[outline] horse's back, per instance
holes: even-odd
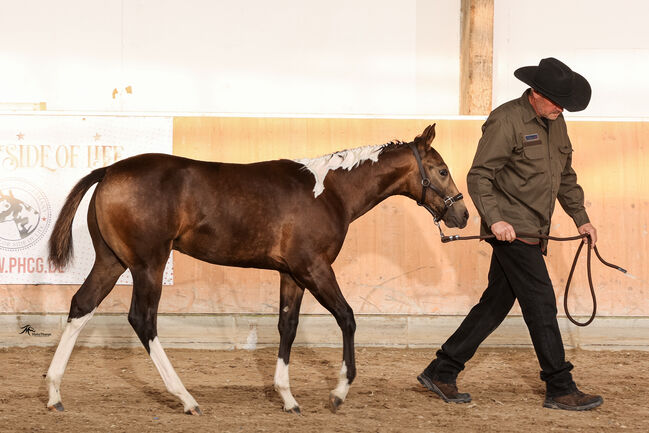
[[[267,201],[269,193],[277,193],[288,190],[293,194],[309,195],[313,184],[313,178],[308,172],[301,170],[301,164],[288,160],[276,160],[245,164],[202,161],[165,154],[143,154],[117,162],[109,167],[101,186],[102,193],[115,192],[128,195],[127,189],[136,193],[129,194],[130,199],[150,201],[154,198],[160,198],[174,205],[181,204],[186,201],[195,202],[200,208],[203,203],[223,202],[223,200],[240,200],[244,195],[246,199]]]
[[[96,192],[97,218],[102,235],[125,263],[142,261],[153,244],[169,245],[192,256],[209,262],[228,265],[276,268],[281,265],[282,246],[307,225],[302,216],[315,201],[312,191],[314,179],[310,173],[301,169],[302,165],[291,160],[278,160],[247,164],[237,164],[199,161],[165,154],[144,154],[121,161],[109,167]]]

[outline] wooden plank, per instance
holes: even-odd
[[[460,115],[486,115],[491,111],[492,107],[493,45],[493,34],[494,0],[461,0],[461,44],[460,67]]]

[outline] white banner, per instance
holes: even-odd
[[[67,195],[77,181],[94,169],[144,152],[172,153],[172,138],[173,118],[166,117],[67,116],[0,115],[0,284],[81,284],[94,264],[94,251],[86,223],[87,208],[94,186],[85,196],[76,214],[73,226],[74,252],[73,262],[63,272],[50,268],[47,260],[49,236]],[[164,284],[173,284],[172,258],[170,256],[164,275]],[[131,274],[127,270],[117,284],[132,284]]]

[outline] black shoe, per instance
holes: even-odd
[[[577,411],[591,410],[603,404],[603,398],[598,395],[593,395],[585,394],[578,390],[566,395],[554,397],[548,397],[547,395],[542,407],[548,408]]]
[[[445,383],[431,378],[424,372],[417,377],[419,382],[429,390],[435,393],[442,398],[445,402],[462,403],[467,403],[471,401],[471,397],[469,393],[459,393],[455,383]]]

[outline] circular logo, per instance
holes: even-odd
[[[14,178],[0,179],[0,249],[9,250],[20,250],[28,248],[40,240],[48,230],[51,219],[51,206],[45,194],[37,187],[24,179]]]

